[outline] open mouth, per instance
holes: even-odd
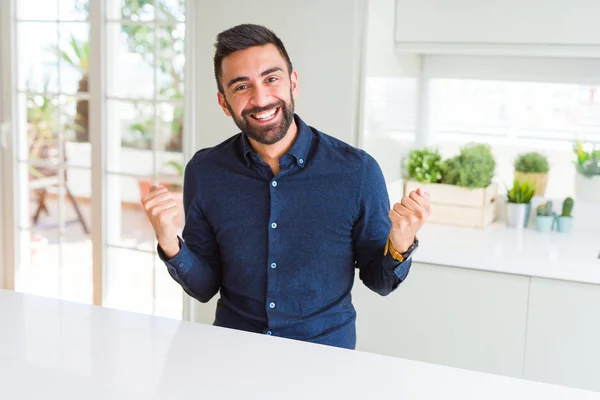
[[[253,118],[253,120],[257,121],[261,123],[265,123],[271,121],[278,115],[280,108],[281,107],[276,107],[274,108],[263,112],[252,114],[249,115]]]

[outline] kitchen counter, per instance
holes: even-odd
[[[422,399],[580,399],[600,399],[600,394],[581,390],[360,352],[352,351],[209,326],[60,301],[0,290],[0,340],[2,344],[0,355],[0,397],[13,400],[34,398],[121,399],[248,399],[252,398],[269,399],[371,399],[375,398]]]
[[[600,231],[575,230],[570,233],[561,233],[555,232],[543,233],[531,228],[521,230],[507,227],[504,223],[498,222],[482,229],[436,224],[426,224],[419,234],[420,246],[413,259],[417,262],[438,265],[481,270],[495,272],[584,283],[600,284]]]

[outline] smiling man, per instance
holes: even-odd
[[[370,155],[308,125],[296,114],[294,100],[298,94],[298,75],[281,40],[266,27],[244,23],[218,34],[214,62],[218,102],[227,116],[231,117],[241,132],[214,147],[198,151],[186,166],[184,188],[185,227],[180,238],[175,221],[179,210],[167,188],[158,187],[141,200],[156,233],[159,254],[171,275],[189,295],[204,303],[220,292],[214,324],[218,326],[353,349],[356,344],[355,311],[350,297],[356,269],[364,285],[380,295],[387,295],[398,288],[408,275],[413,253],[419,244],[416,235],[430,214],[428,195],[419,190],[410,193],[389,209],[389,197],[380,167]]]

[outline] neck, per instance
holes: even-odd
[[[248,137],[251,146],[256,153],[260,156],[263,161],[268,163],[273,162],[278,164],[280,157],[287,153],[292,146],[298,134],[298,128],[295,120],[293,120],[284,138],[278,142],[270,145],[262,144]]]

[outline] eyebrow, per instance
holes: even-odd
[[[244,76],[240,76],[230,80],[227,85],[228,88],[236,83],[249,80],[249,78]],[[283,72],[283,70],[279,67],[274,67],[266,70],[262,72],[260,76],[263,77],[270,74],[274,72]]]

